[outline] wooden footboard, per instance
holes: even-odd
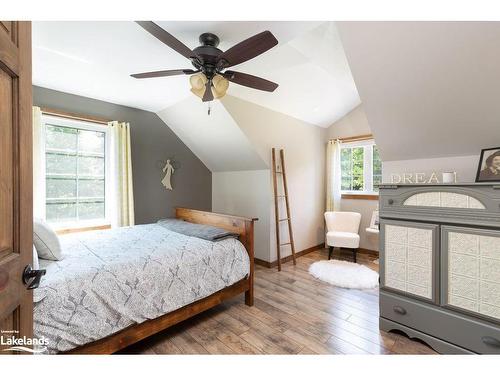
[[[174,325],[219,304],[223,301],[245,292],[245,304],[253,306],[254,249],[254,223],[257,219],[253,219],[184,208],[176,208],[176,217],[189,222],[209,225],[219,227],[237,233],[240,240],[246,248],[250,261],[250,269],[248,277],[205,298],[154,319],[130,326],[112,335],[76,348],[64,353],[69,354],[110,354],[115,352]]]

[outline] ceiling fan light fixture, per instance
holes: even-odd
[[[215,35],[210,33],[205,33],[200,36],[201,45],[192,50],[158,25],[151,21],[135,21],[144,29],[160,41],[186,58],[190,60],[195,69],[179,69],[155,71],[134,74],[130,75],[137,79],[183,75],[190,75],[191,92],[207,103],[225,96],[230,82],[262,91],[272,92],[279,86],[275,83],[249,74],[227,70],[223,73],[220,73],[230,67],[241,64],[262,54],[277,45],[278,41],[270,31],[264,31],[244,40],[225,51],[218,49],[219,38]]]
[[[216,74],[212,80],[212,92],[214,96],[215,99],[219,99],[225,96],[227,90],[229,86],[229,81],[221,75],[217,74]]]
[[[192,93],[197,96],[201,99],[203,98],[206,88],[207,78],[204,73],[196,73],[198,74],[191,75],[189,81],[190,79],[191,91]]]

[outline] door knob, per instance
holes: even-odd
[[[38,288],[39,285],[42,277],[46,274],[46,270],[33,270],[31,266],[32,265],[27,265],[24,269],[23,273],[22,278],[24,284],[27,285],[27,289],[34,289]]]

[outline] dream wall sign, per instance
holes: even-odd
[[[391,174],[391,183],[398,184],[427,184],[450,183],[457,183],[457,176],[456,172],[446,172],[442,173],[436,172],[429,173],[419,172],[415,172],[413,173]],[[437,176],[441,175],[441,179],[442,180]]]

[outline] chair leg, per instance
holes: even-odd
[[[331,258],[331,257],[333,250],[333,246],[330,246],[329,249],[328,260],[332,259]]]
[[[354,263],[357,263],[357,253],[358,249],[354,249],[352,250],[353,252]]]

